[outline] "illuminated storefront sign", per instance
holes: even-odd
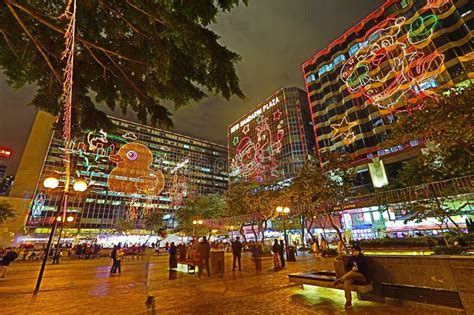
[[[277,96],[270,101],[250,114],[244,119],[230,128],[230,133],[233,133],[264,113],[280,102],[280,100]]]

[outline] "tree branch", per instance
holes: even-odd
[[[30,9],[23,6],[12,0],[4,0],[5,3],[9,3],[22,11],[26,13],[39,22],[43,24],[53,30],[63,35],[65,34],[65,31],[61,28],[53,24],[45,19],[41,17]],[[133,59],[125,56],[113,51],[107,49],[103,47],[86,40],[76,34],[75,38],[79,41],[90,46],[95,48],[103,52],[108,54],[113,55],[122,59],[132,62],[146,65],[147,63],[142,61]]]
[[[48,66],[51,70],[55,76],[57,80],[61,83],[62,81],[60,76],[56,71],[51,63],[51,62],[40,44],[37,42],[35,38],[25,25],[9,2],[9,0],[4,0],[5,3],[8,8],[14,17],[28,36],[33,42],[37,48],[38,50],[45,60]]]
[[[108,71],[114,76],[117,78],[119,78],[120,77],[116,74],[109,68],[102,63],[89,47],[87,44],[84,44],[84,46],[89,52],[95,61],[101,65],[104,70],[104,78],[106,81],[106,71]]]
[[[6,32],[2,30],[0,30],[0,34],[1,32],[3,36],[5,40],[5,41],[10,49],[13,53],[18,60],[18,56],[16,52],[11,44],[10,40],[9,40]]]
[[[165,25],[163,21],[160,20],[156,17],[152,15],[135,5],[131,4],[129,0],[127,0],[126,3],[138,11],[149,17],[155,21],[159,22],[160,24]]]

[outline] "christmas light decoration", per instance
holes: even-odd
[[[36,218],[41,216],[43,211],[44,211],[45,206],[44,205],[46,200],[46,196],[45,194],[40,192],[41,193],[38,193],[33,201],[33,204],[31,214],[33,218]]]
[[[138,137],[134,134],[136,133],[131,132],[127,132],[121,136],[124,137],[122,138],[129,140],[134,141],[138,139]]]
[[[153,153],[144,145],[133,141],[122,146],[116,154],[109,157],[109,159],[118,165],[110,172],[107,182],[108,187],[112,191],[130,194],[159,195],[164,188],[165,180],[161,171],[157,171],[150,168],[153,161]]]
[[[357,122],[349,122],[347,116],[344,116],[340,123],[336,124],[331,124],[331,128],[333,129],[331,136],[331,140],[334,141],[338,138],[341,137],[344,144],[347,145],[355,141],[355,135],[353,131],[352,130],[353,127],[357,125]]]
[[[253,140],[248,136],[243,137],[240,141],[234,141],[233,144],[236,145],[236,152],[231,164],[231,168],[244,178],[248,178],[252,177],[259,181],[263,181],[265,177],[276,175],[278,166],[277,159],[277,155],[280,153],[285,132],[282,128],[283,121],[274,131],[270,128],[267,117],[261,115],[256,118],[257,124],[254,129],[256,132],[256,139]],[[278,109],[271,114],[275,119],[275,112],[279,121],[283,113]],[[237,135],[234,139],[238,139]]]
[[[361,93],[367,98],[371,104],[378,106],[381,110],[398,111],[408,111],[420,108],[423,104],[423,97],[434,97],[432,92],[427,90],[422,91],[419,86],[427,80],[435,77],[444,70],[443,62],[444,56],[435,51],[428,54],[416,47],[430,40],[437,23],[437,15],[426,15],[414,19],[407,28],[405,17],[393,18],[388,18],[370,30],[359,45],[359,49],[348,60],[341,69],[341,77],[347,86],[350,93],[357,95]],[[405,26],[409,31],[402,33]]]

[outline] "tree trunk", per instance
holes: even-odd
[[[312,232],[311,233],[311,229],[314,223],[314,218],[311,218],[311,220],[309,226],[307,227],[307,231],[309,235],[310,235],[312,240],[314,239],[314,236]]]
[[[264,245],[265,235],[266,234],[264,234],[267,227],[267,219],[264,219],[262,223],[262,236],[261,241],[262,245]]]
[[[324,211],[327,217],[328,218],[331,225],[336,231],[339,238],[342,243],[344,248],[347,254],[349,251],[343,237],[341,232],[339,228],[337,227],[333,221],[331,214],[326,208]]]
[[[302,246],[303,248],[306,247],[305,242],[305,216],[303,213],[301,216],[301,236]]]
[[[247,243],[247,240],[245,234],[244,232],[243,234],[243,229],[245,222],[242,222],[240,225],[239,233],[242,237],[245,243],[246,241]]]
[[[256,221],[253,221],[251,227],[253,233],[255,238],[255,242],[258,242],[258,236],[254,228],[255,222]]]

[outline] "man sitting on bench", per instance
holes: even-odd
[[[333,286],[336,286],[340,284],[344,284],[344,288],[346,301],[345,308],[350,310],[352,307],[351,286],[354,281],[361,283],[366,283],[367,279],[367,266],[363,255],[359,246],[353,246],[351,255],[346,266],[346,270],[349,270],[345,274],[335,281],[333,282]]]

